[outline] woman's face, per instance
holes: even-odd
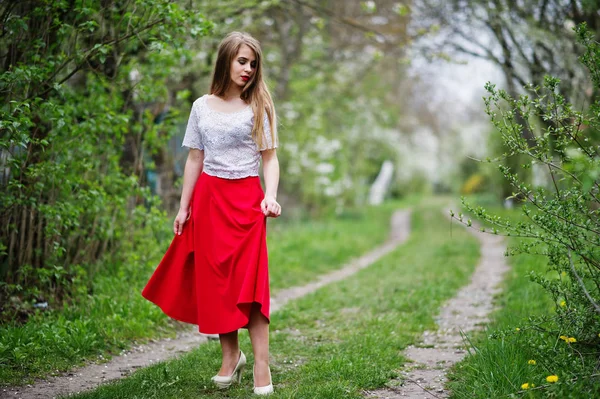
[[[237,85],[243,87],[250,79],[256,70],[256,58],[252,49],[248,45],[243,44],[234,58],[231,64],[230,75],[232,81]]]

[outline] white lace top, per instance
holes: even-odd
[[[260,157],[260,151],[278,147],[277,136],[274,144],[270,132],[270,125],[265,111],[264,127],[265,133],[263,148],[259,148],[252,138],[251,133],[254,121],[254,114],[250,105],[239,111],[230,113],[217,111],[209,107],[206,102],[208,96],[204,95],[196,100],[193,104],[182,145],[191,148],[204,150],[204,164],[203,171],[210,175],[228,179],[237,179],[252,176],[258,176]]]

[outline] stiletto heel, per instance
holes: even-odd
[[[243,371],[244,371],[245,365],[243,367],[242,365],[238,371],[237,370],[236,380],[238,384],[241,383]]]
[[[223,376],[215,375],[210,379],[216,384],[219,389],[225,389],[231,386],[232,383],[235,382],[240,383],[242,378],[243,371],[245,367],[246,363],[246,358],[242,351],[240,351],[240,356],[238,362],[235,367],[232,374],[229,376]]]
[[[259,395],[269,395],[273,393],[274,389],[272,384],[272,380],[270,371],[270,367],[269,369],[269,378],[270,382],[269,385],[265,386],[259,387],[254,386],[254,394]],[[253,366],[253,368],[253,377],[255,381],[254,368]]]

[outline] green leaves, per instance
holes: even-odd
[[[0,89],[5,94],[0,110],[0,147],[3,151],[2,165],[5,169],[0,202],[0,212],[3,216],[0,232],[0,260],[3,264],[0,279],[7,282],[0,294],[0,320],[12,319],[15,304],[5,299],[15,297],[25,304],[42,295],[55,305],[90,284],[100,260],[118,264],[135,246],[142,246],[156,233],[144,227],[149,220],[160,226],[165,215],[155,210],[160,204],[143,185],[145,168],[154,162],[146,156],[164,147],[176,127],[174,119],[162,118],[157,124],[157,104],[168,104],[169,94],[165,84],[173,77],[183,58],[192,59],[182,45],[188,40],[190,25],[195,27],[197,36],[207,33],[213,25],[200,14],[168,0],[150,1],[135,0],[130,2],[36,1],[25,6],[12,8],[7,16],[7,34],[0,39],[0,44],[12,49],[0,73]],[[78,286],[69,283],[83,275]],[[22,307],[25,316],[31,309]],[[178,103],[171,106],[177,114]],[[136,204],[147,205],[138,210]]]
[[[554,354],[553,364],[570,364],[569,375],[579,379],[578,373],[589,373],[583,357],[574,355],[587,346],[596,348],[599,344],[600,316],[598,312],[600,300],[600,163],[599,140],[600,115],[597,103],[580,111],[560,93],[560,79],[545,75],[542,87],[526,86],[527,94],[514,99],[491,84],[485,85],[489,95],[485,100],[486,110],[510,154],[527,159],[523,166],[537,170],[538,183],[532,184],[504,164],[498,167],[514,191],[512,199],[525,203],[519,223],[510,223],[509,219],[492,216],[477,208],[467,205],[469,211],[506,235],[523,238],[516,246],[510,249],[509,254],[541,254],[547,262],[544,272],[530,273],[531,280],[543,288],[558,306],[552,310],[552,321],[547,330],[529,339],[529,347],[533,341],[540,342],[540,348]],[[600,48],[583,24],[576,28],[580,43],[587,47],[582,60],[590,70],[593,79],[600,75]],[[549,348],[548,338],[561,335],[577,338],[559,351]]]

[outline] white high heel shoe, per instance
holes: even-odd
[[[271,382],[266,386],[258,387],[254,386],[254,394],[259,395],[268,395],[273,393],[274,391],[270,370],[269,368],[269,379]],[[253,368],[253,377],[255,381],[254,372],[254,366]]]
[[[238,362],[235,367],[231,376],[223,376],[215,375],[210,379],[216,384],[219,389],[225,389],[231,386],[232,383],[235,382],[240,383],[242,378],[242,374],[246,363],[246,358],[242,351],[240,351],[240,356]]]

